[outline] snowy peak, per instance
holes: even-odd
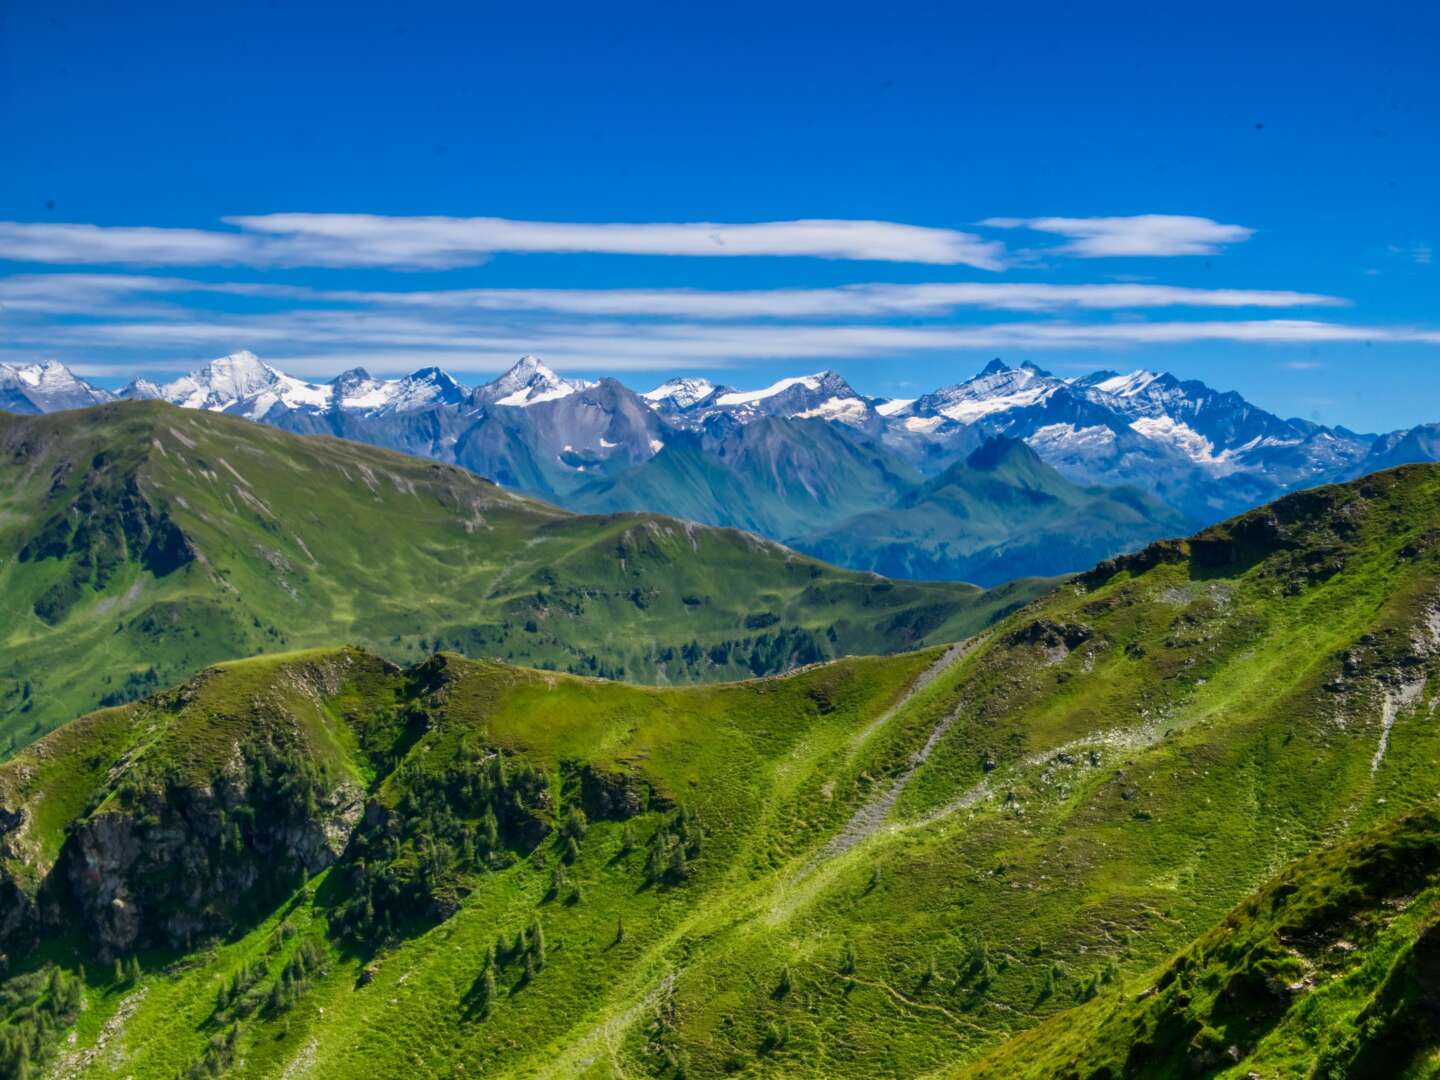
[[[344,372],[332,381],[333,408],[347,412],[357,412],[373,416],[414,411],[435,406],[455,406],[463,402],[468,392],[458,381],[439,368],[428,367],[396,380],[376,379],[363,368],[358,367]]]
[[[135,378],[118,392],[119,399],[136,401],[159,400],[163,398],[163,387],[145,378]]]
[[[415,371],[402,379],[384,383],[389,393],[388,409],[395,412],[407,412],[434,406],[452,406],[461,404],[467,396],[467,389],[446,372],[436,367],[429,367]]]
[[[0,364],[0,407],[10,411],[47,412],[83,407],[114,400],[114,395],[81,379],[62,363],[53,360],[21,366]]]
[[[1157,373],[1146,370],[1138,370],[1125,374],[1119,374],[1111,372],[1101,372],[1076,381],[1075,385],[1095,391],[1097,394],[1121,398],[1130,398],[1142,393],[1160,377]]]
[[[972,424],[993,415],[1040,404],[1066,384],[1029,362],[1013,369],[997,359],[987,364],[976,376],[965,382],[938,390],[915,401],[909,410],[918,416],[939,416],[965,424]]]
[[[867,426],[878,419],[871,401],[857,392],[837,373],[827,370],[812,374],[782,379],[762,389],[747,391],[725,389],[706,400],[702,418],[719,414],[727,415],[742,423],[764,416],[806,419],[827,419],[855,427]]]
[[[722,407],[753,405],[796,388],[817,392],[826,388],[835,389],[839,386],[851,395],[855,394],[838,374],[830,371],[824,371],[816,374],[782,379],[763,389],[752,391],[733,391],[719,396],[714,403]]]
[[[535,356],[527,355],[494,381],[477,389],[474,396],[478,403],[512,407],[525,407],[566,397],[594,384],[589,382],[563,379]]]
[[[683,411],[696,405],[716,392],[717,386],[706,378],[687,378],[683,377],[669,380],[640,395],[653,408],[671,408]]]
[[[225,411],[278,385],[286,377],[246,349],[209,362],[200,369],[182,376],[162,388],[162,398],[181,407],[217,411]]]

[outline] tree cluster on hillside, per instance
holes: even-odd
[[[455,901],[455,892],[463,875],[507,865],[518,851],[530,851],[550,829],[542,813],[548,807],[549,791],[546,779],[524,758],[511,758],[498,751],[487,756],[476,755],[433,773],[414,761],[403,766],[393,781],[401,793],[392,812],[372,815],[353,840],[352,895],[337,908],[336,923],[351,938],[374,940],[410,923],[442,916]]]
[[[44,1066],[64,1030],[74,1022],[83,1006],[83,977],[52,966],[10,978],[0,986],[0,1080],[26,1080],[44,1073]]]

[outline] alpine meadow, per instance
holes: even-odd
[[[1288,4],[805,5],[290,3],[0,3],[0,949],[0,1080],[1440,1080],[1440,216],[1440,7],[1402,0],[1316,14]]]

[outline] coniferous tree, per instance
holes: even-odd
[[[487,1018],[491,1015],[496,995],[496,958],[493,950],[487,950],[477,990],[477,1006],[479,1014],[482,1018]]]

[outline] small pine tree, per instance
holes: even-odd
[[[566,815],[563,827],[564,835],[575,840],[583,839],[588,828],[588,818],[580,807],[571,807]]]
[[[530,955],[534,962],[535,970],[543,968],[545,961],[545,942],[542,925],[537,918],[532,924],[530,936]]]
[[[932,954],[929,958],[926,966],[922,974],[921,981],[922,986],[929,986],[937,979],[937,970],[935,958]]]
[[[853,944],[847,943],[840,971],[844,974],[849,975],[855,972],[857,965],[857,959]]]
[[[125,979],[125,971],[123,963],[118,956],[114,961],[112,981],[116,984],[122,983]]]
[[[789,993],[792,988],[792,980],[791,971],[788,965],[784,965],[781,970],[776,988],[777,996],[783,996]]]
[[[620,850],[620,854],[628,854],[635,848],[636,840],[633,826],[630,821],[626,821],[622,828]]]
[[[128,978],[131,983],[138,983],[142,975],[141,967],[137,957],[132,954],[128,964],[127,974]]]
[[[617,917],[617,922],[614,943],[617,945],[624,942],[626,933],[623,918]]]
[[[495,957],[492,950],[487,952],[477,988],[477,1009],[481,1018],[488,1018],[492,1012],[497,990],[495,968]]]

